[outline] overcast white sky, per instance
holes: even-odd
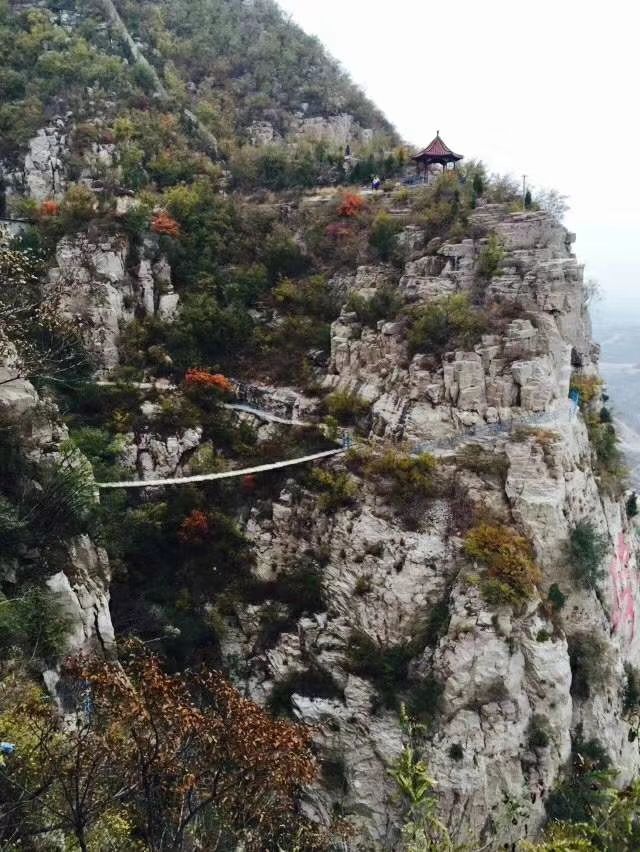
[[[497,0],[457,0],[444,4],[418,0],[277,0],[307,32],[315,33],[392,121],[405,139],[419,147],[428,144],[438,128],[449,146],[467,157],[482,158],[492,170],[528,176],[533,186],[554,187],[569,197],[568,226],[578,234],[577,252],[589,276],[598,278],[610,304],[634,303],[640,319],[640,129],[639,106],[640,5],[634,0]]]

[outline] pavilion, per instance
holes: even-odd
[[[430,166],[436,164],[442,165],[443,172],[447,169],[449,163],[453,163],[454,169],[457,162],[463,159],[463,156],[455,153],[444,143],[440,136],[439,131],[437,131],[437,135],[428,146],[412,158],[416,164],[419,174],[422,170],[426,182],[428,183]]]

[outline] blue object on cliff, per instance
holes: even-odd
[[[0,742],[0,753],[4,755],[9,755],[13,754],[16,750],[15,744],[7,742]]]

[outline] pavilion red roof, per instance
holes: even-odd
[[[412,158],[415,160],[429,157],[436,158],[449,158],[453,160],[459,160],[463,159],[462,155],[454,153],[442,140],[438,132],[436,136],[428,146]]]

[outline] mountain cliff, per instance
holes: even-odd
[[[317,771],[288,764],[296,785],[284,790],[280,763],[252,804],[274,789],[293,809],[279,826],[226,811],[226,798],[204,795],[219,782],[187,757],[177,799],[162,799],[172,830],[145,822],[135,783],[100,807],[107,781],[86,786],[96,809],[57,828],[39,828],[19,789],[33,782],[33,761],[10,768],[35,741],[19,731],[21,711],[0,712],[0,740],[18,740],[17,756],[0,763],[2,791],[11,808],[0,810],[0,838],[10,844],[59,830],[86,849],[172,848],[553,849],[553,837],[595,844],[560,848],[635,849],[635,815],[622,842],[612,826],[636,793],[639,696],[635,498],[629,495],[592,336],[582,269],[572,250],[573,235],[536,200],[523,212],[516,187],[472,161],[421,186],[404,182],[406,154],[392,128],[328,57],[269,2],[17,2],[1,5],[0,185],[5,234],[0,251],[0,434],[3,478],[0,484],[0,671],[9,696],[18,681],[43,682],[63,715],[72,713],[76,683],[93,684],[76,715],[77,730],[108,712],[103,671],[63,663],[70,653],[91,652],[114,668],[124,709],[144,677],[128,662],[132,639],[158,652],[170,672],[220,669],[242,696],[240,718],[284,726],[262,741],[270,756],[286,734],[292,761],[309,739]],[[196,703],[179,712],[200,733],[203,693],[235,701],[198,680]],[[231,785],[254,796],[255,765]],[[360,188],[374,172],[385,179],[381,192]],[[260,707],[305,727],[264,721]],[[271,464],[318,455],[313,463],[268,469]],[[47,791],[36,806],[67,812]],[[154,482],[209,477],[168,488]]]

